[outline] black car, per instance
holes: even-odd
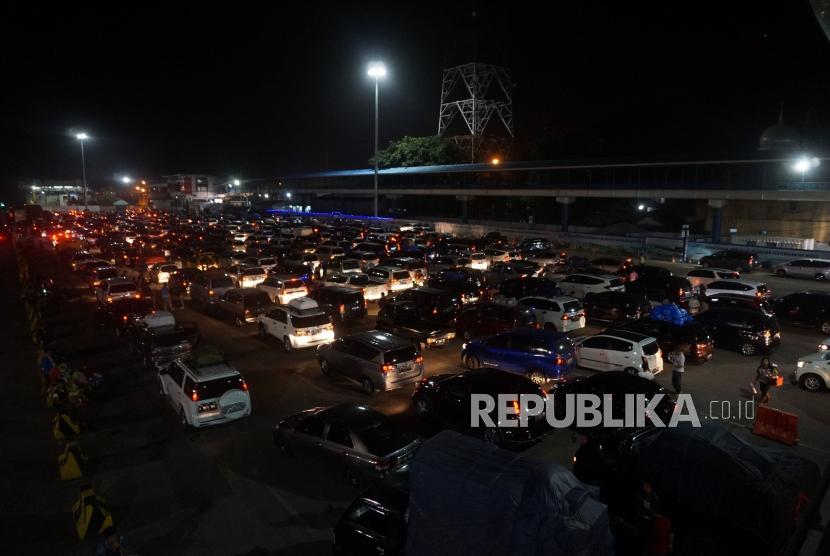
[[[488,281],[482,271],[464,268],[451,269],[444,270],[433,276],[428,277],[428,287],[449,291],[459,298],[464,303],[469,303],[479,301],[487,297],[488,289]]]
[[[671,302],[686,307],[693,294],[693,286],[687,278],[673,275],[670,270],[660,267],[641,265],[632,267],[637,274],[636,280],[626,282],[625,287],[626,292],[643,295],[650,300],[662,302],[667,299]]]
[[[391,556],[403,556],[405,547],[407,527],[407,515],[409,503],[409,474],[407,468],[402,468],[369,487],[363,494],[353,501],[338,522],[333,531],[333,553],[348,556],[363,556],[371,554],[381,554]]]
[[[713,353],[714,344],[706,328],[698,322],[690,322],[682,326],[678,326],[670,322],[647,318],[616,325],[611,330],[626,330],[646,335],[656,339],[665,358],[671,362],[676,348],[687,345],[686,358],[689,362],[703,363],[709,360]]]
[[[704,297],[701,301],[701,309],[704,310],[711,308],[735,308],[758,311],[770,316],[775,316],[775,312],[769,301],[755,297],[746,296],[731,294],[717,294]]]
[[[587,319],[591,321],[617,323],[621,321],[636,320],[649,313],[652,306],[645,296],[631,293],[615,291],[591,292],[587,293],[583,302],[583,308]]]
[[[558,287],[555,281],[543,278],[531,277],[525,277],[521,278],[512,278],[499,283],[497,295],[505,299],[511,299],[516,300],[528,297],[543,297],[547,298],[558,297],[564,295],[562,289]]]
[[[781,338],[779,325],[775,317],[769,316],[757,311],[744,309],[722,308],[714,308],[695,315],[695,320],[705,326],[713,340],[716,348],[736,350],[747,357],[761,353],[772,353],[780,344]]]
[[[378,313],[376,324],[376,329],[388,332],[394,335],[409,338],[426,348],[444,345],[456,335],[454,327],[449,327],[437,321],[422,317],[416,303],[408,301],[393,301],[385,304]]]
[[[612,403],[611,412],[611,417],[623,419],[625,413],[625,408],[624,396],[642,394],[647,404],[658,394],[663,396],[656,406],[655,414],[666,425],[670,420],[675,407],[675,398],[654,381],[624,372],[618,371],[611,371],[572,380],[568,380],[555,385],[550,392],[554,410],[554,415],[559,419],[563,419],[566,414],[566,398],[571,395],[588,394],[600,396],[603,404]],[[598,431],[605,430],[600,424],[588,430],[580,428],[580,431],[587,434]],[[633,428],[642,428],[652,424],[649,418],[645,415],[642,425],[638,427],[636,421],[632,424]]]
[[[529,418],[528,427],[487,427],[482,424],[477,427],[471,427],[471,394],[484,394],[497,398],[499,394],[530,394],[545,395],[539,386],[522,376],[494,369],[483,368],[454,375],[436,375],[422,379],[412,396],[416,412],[421,419],[474,436],[482,437],[485,441],[501,446],[519,446],[531,443],[539,439],[551,429],[547,422],[544,414]],[[500,425],[495,408],[489,415],[494,423]]]
[[[313,290],[309,292],[308,296],[317,301],[319,306],[323,310],[333,319],[343,322],[364,318],[367,313],[366,302],[362,292],[353,288],[342,287],[338,286],[325,286]]]
[[[111,303],[102,305],[98,304],[97,316],[99,323],[112,329],[116,335],[120,336],[129,330],[132,326],[136,318],[142,317],[150,313],[153,309],[152,302],[148,299],[123,298],[121,299],[116,299]]]
[[[430,320],[446,324],[454,324],[458,311],[461,306],[461,301],[455,292],[436,288],[424,287],[405,290],[398,294],[381,299],[380,308],[390,301],[404,301],[413,303],[419,315]]]
[[[826,335],[830,335],[830,292],[812,292],[811,291],[790,294],[776,299],[772,302],[772,306],[778,319],[783,322],[817,328],[821,332]]]
[[[723,250],[700,258],[700,264],[704,267],[709,267],[730,269],[734,269],[740,272],[748,272],[761,268],[761,262],[759,261],[756,253],[736,250]]]
[[[178,322],[171,326],[149,327],[140,327],[134,328],[131,334],[131,349],[141,357],[145,367],[149,370],[157,370],[177,359],[182,358],[189,354],[198,342],[199,336],[197,325],[192,322]]]

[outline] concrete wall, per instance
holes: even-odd
[[[765,202],[731,201],[723,208],[723,231],[736,227],[739,234],[757,234],[764,230],[771,236],[784,236],[806,238],[814,238],[817,242],[830,243],[830,203],[786,202]]]

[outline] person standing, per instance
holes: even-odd
[[[679,345],[672,351],[672,384],[676,394],[680,394],[682,391],[682,380],[685,369],[685,355],[686,347],[683,345]]]
[[[771,400],[770,389],[772,384],[776,379],[778,372],[777,367],[771,363],[769,357],[763,357],[759,366],[756,371],[756,381],[761,398],[759,403],[767,403]]]
[[[172,312],[173,308],[171,302],[171,297],[170,290],[167,283],[165,282],[162,287],[160,292],[162,301],[162,310]]]

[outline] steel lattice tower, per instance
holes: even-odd
[[[459,142],[470,141],[471,159],[475,161],[476,143],[481,141],[488,124],[495,112],[511,140],[514,136],[512,101],[512,84],[509,69],[499,66],[473,62],[443,70],[443,74],[438,132],[438,136],[444,136],[457,114],[461,115],[470,135],[466,137],[454,137]],[[494,93],[500,90],[503,100],[495,100],[487,97],[492,85]],[[461,98],[457,100],[452,100],[459,83],[463,83]]]

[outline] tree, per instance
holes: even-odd
[[[388,148],[378,151],[378,165],[383,168],[396,167],[405,167],[454,164],[464,162],[464,154],[456,144],[449,139],[435,135],[431,136],[417,137],[405,136],[399,140],[390,142]],[[370,159],[370,163],[374,165],[374,159]]]

